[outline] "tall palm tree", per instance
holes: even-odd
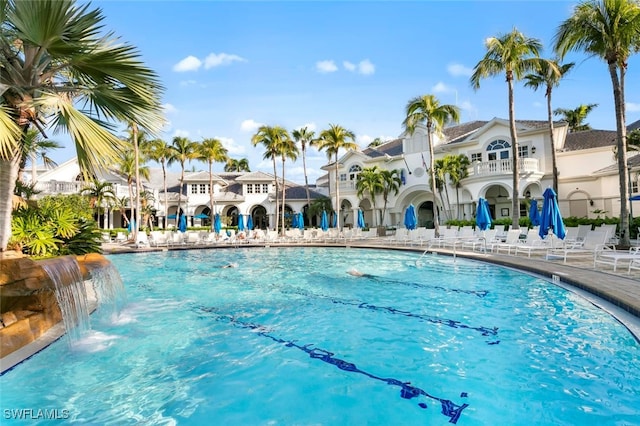
[[[274,228],[277,232],[279,228],[279,189],[276,165],[276,158],[281,154],[279,150],[283,140],[289,138],[287,130],[280,126],[270,126],[264,125],[259,127],[256,133],[252,138],[252,144],[255,146],[259,144],[263,145],[265,151],[263,155],[263,159],[271,159],[273,164],[273,170],[276,207],[275,214],[275,226]],[[284,211],[284,206],[281,207]]]
[[[305,186],[307,201],[307,220],[310,221],[311,219],[309,209],[311,203],[310,198],[310,194],[308,182],[308,178],[306,164],[306,153],[307,145],[312,146],[314,139],[316,133],[308,129],[306,126],[299,129],[292,130],[292,136],[297,143],[300,143],[303,163],[303,170],[305,182]]]
[[[382,225],[384,225],[384,221],[386,214],[389,195],[393,192],[395,196],[398,194],[402,181],[400,175],[400,170],[396,169],[391,170],[382,170],[380,173],[383,187],[382,194],[384,203],[383,208],[381,214]]]
[[[171,159],[172,158],[181,165],[180,190],[178,200],[178,207],[176,217],[176,230],[178,227],[178,222],[180,218],[181,204],[184,188],[184,182],[185,166],[187,162],[195,158],[198,144],[190,140],[186,137],[181,137],[177,136],[173,138],[172,144],[170,147],[172,151]],[[186,212],[182,213],[186,215]]]
[[[373,216],[375,219],[376,213],[376,196],[381,193],[384,189],[381,172],[377,166],[369,168],[365,168],[357,175],[356,186],[357,194],[358,198],[363,199],[368,192],[372,202]]]
[[[249,162],[247,158],[238,159],[234,159],[230,158],[227,162],[224,167],[224,172],[250,172]]]
[[[294,140],[290,136],[288,132],[285,133],[281,139],[278,148],[277,146],[282,162],[282,182],[283,186],[282,193],[282,207],[281,211],[282,227],[282,233],[284,236],[285,229],[284,225],[285,223],[284,219],[285,219],[286,186],[285,175],[285,162],[287,158],[295,161],[299,152]]]
[[[87,195],[90,199],[90,205],[92,209],[94,209],[99,223],[99,217],[102,210],[106,213],[105,206],[109,205],[116,197],[112,183],[101,181],[95,179],[79,191],[83,195]],[[107,222],[105,219],[104,224],[105,230],[107,226]]]
[[[558,181],[557,158],[555,146],[555,140],[553,119],[552,106],[552,89],[558,86],[562,78],[574,67],[574,63],[561,64],[555,59],[549,60],[541,60],[537,68],[534,72],[524,76],[525,82],[525,86],[537,90],[543,86],[545,89],[545,96],[547,100],[547,110],[550,138],[550,147],[552,159],[553,189],[558,194]]]
[[[335,177],[335,211],[338,217],[337,226],[339,230],[341,226],[339,218],[340,205],[339,192],[339,170],[338,157],[340,149],[349,150],[357,150],[358,146],[355,142],[355,133],[339,125],[335,124],[329,124],[329,128],[321,131],[319,137],[314,143],[320,151],[324,150],[329,160],[334,156]]]
[[[128,131],[129,135],[127,141],[133,145],[136,192],[135,203],[134,209],[135,213],[135,222],[136,226],[132,229],[133,239],[136,243],[138,240],[138,230],[141,224],[141,202],[140,195],[142,191],[142,187],[140,179],[140,163],[146,161],[146,158],[141,159],[140,145],[145,145],[148,141],[147,133],[143,130],[139,128],[137,123],[133,121],[129,122]],[[149,172],[147,168],[147,174],[146,178],[149,179]]]
[[[439,224],[436,197],[436,180],[434,162],[434,152],[432,138],[432,133],[440,135],[444,126],[450,122],[459,122],[460,112],[458,106],[446,104],[442,105],[434,95],[429,94],[412,98],[406,106],[405,112],[405,118],[403,124],[407,132],[412,136],[418,125],[422,123],[426,125],[429,150],[429,164],[431,191],[433,195],[434,215],[434,226],[436,236],[439,236]]]
[[[17,178],[18,180],[22,180],[23,173],[26,167],[27,161],[30,160],[32,172],[31,183],[35,184],[37,180],[37,173],[36,166],[38,156],[41,159],[46,167],[54,167],[58,164],[47,155],[50,150],[63,148],[64,147],[57,142],[43,138],[41,133],[36,129],[33,128],[28,130],[23,140],[22,151]]]
[[[1,0],[0,5],[2,20],[2,35],[0,39],[0,130],[0,225],[0,252],[5,251],[11,232],[11,203],[26,131],[35,127],[46,139],[46,122],[56,132],[61,130],[70,134],[75,144],[79,164],[85,175],[91,175],[96,168],[106,169],[114,163],[124,143],[110,132],[108,120],[129,121],[134,120],[147,129],[159,130],[163,121],[160,101],[163,88],[156,73],[142,63],[137,49],[104,29],[104,16],[100,8],[91,8],[90,4],[79,5],[73,0],[45,0],[34,2]]]
[[[607,64],[612,84],[616,119],[619,183],[621,204],[620,215],[620,241],[622,245],[630,245],[627,187],[628,187],[626,137],[625,80],[630,55],[640,50],[640,3],[634,0],[587,0],[575,6],[572,16],[561,23],[554,37],[555,51],[561,58],[571,51],[583,51],[589,55],[603,59]]]
[[[374,148],[379,146],[383,144],[384,142],[381,137],[376,137],[375,139],[370,142],[367,146],[369,148]]]
[[[220,140],[213,138],[207,138],[200,143],[197,150],[196,157],[207,162],[209,169],[209,188],[210,200],[211,222],[211,231],[214,232],[214,222],[213,217],[215,212],[214,205],[214,197],[213,174],[212,168],[214,162],[228,162],[228,152]]]
[[[434,173],[436,181],[436,188],[439,194],[446,221],[451,220],[451,205],[448,192],[447,179],[449,168],[448,157],[446,157],[434,160]]]
[[[459,190],[462,186],[462,180],[468,177],[470,162],[469,158],[463,154],[458,154],[460,155],[449,156],[448,165],[449,165],[448,170],[449,178],[456,191],[457,219],[460,220],[461,216]]]
[[[167,184],[166,167],[173,162],[173,155],[174,151],[172,150],[167,142],[161,139],[154,139],[147,142],[143,147],[146,155],[151,161],[155,161],[161,165],[163,176],[164,206],[165,212],[164,227],[167,228],[168,204],[168,195]]]
[[[127,181],[131,213],[131,218],[137,219],[134,223],[136,224],[132,231],[133,235],[137,240],[137,234],[135,230],[140,226],[138,214],[134,210],[135,208],[139,208],[139,204],[136,200],[141,191],[136,191],[134,196],[133,186],[137,176],[139,180],[141,176],[148,180],[150,175],[150,170],[146,166],[140,167],[136,167],[136,156],[134,152],[128,151],[124,151],[121,156],[117,164],[117,172],[123,176]],[[137,189],[139,187],[137,183],[136,185]]]
[[[512,169],[513,175],[512,184],[513,188],[512,203],[512,229],[519,229],[519,216],[520,212],[519,205],[519,148],[515,121],[514,82],[522,79],[524,75],[537,69],[540,61],[539,54],[542,48],[541,42],[537,39],[527,37],[515,28],[511,32],[497,37],[489,37],[485,43],[487,50],[486,54],[476,65],[470,80],[473,87],[477,90],[480,86],[480,79],[505,74],[508,90],[509,114],[512,155]]]
[[[569,127],[569,131],[572,132],[591,130],[591,126],[587,123],[584,123],[588,114],[599,105],[597,104],[582,104],[574,109],[568,109],[558,108],[554,110],[554,115],[561,115],[563,120],[567,122]]]

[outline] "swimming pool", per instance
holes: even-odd
[[[71,348],[63,338],[0,378],[4,419],[8,409],[49,409],[76,421],[93,424],[278,424],[289,425],[370,424],[593,424],[637,424],[640,412],[640,345],[620,323],[579,296],[536,277],[496,266],[442,256],[424,256],[416,266],[420,254],[395,251],[327,248],[256,248],[248,249],[176,251],[109,256],[122,274],[129,299],[118,314],[103,306],[92,317],[92,332]],[[372,276],[354,277],[345,273],[353,267]],[[239,264],[237,268],[221,268],[231,262]]]

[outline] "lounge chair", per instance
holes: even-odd
[[[557,248],[549,249],[545,257],[548,260],[561,258],[565,264],[568,258],[591,257],[595,256],[596,252],[603,249],[607,244],[608,236],[607,232],[589,231],[582,242],[574,243],[566,243],[562,248]]]
[[[622,262],[631,262],[635,260],[640,260],[640,247],[633,247],[625,251],[620,251],[612,249],[605,245],[602,250],[595,252],[594,257],[594,270],[599,265],[609,265],[613,266],[613,272],[615,272],[619,263]]]
[[[527,254],[527,257],[531,257],[532,253],[546,254],[549,249],[553,249],[558,245],[557,241],[558,241],[557,237],[552,233],[548,234],[545,239],[540,238],[540,237],[536,230],[533,234],[531,232],[527,234],[527,239],[522,243],[515,245],[515,255],[523,254]]]
[[[515,249],[515,244],[517,244],[520,239],[521,231],[520,229],[511,229],[507,231],[506,240],[503,242],[495,242],[491,244],[490,248],[492,252],[501,253],[499,252],[506,251],[508,255],[511,253],[511,249]]]
[[[490,229],[485,231],[481,231],[477,234],[475,238],[463,241],[460,247],[462,250],[481,251],[487,251],[487,247],[491,247],[494,242],[499,243],[496,241],[497,229]]]

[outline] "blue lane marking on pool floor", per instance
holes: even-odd
[[[442,398],[432,395],[420,388],[394,378],[384,378],[360,369],[353,363],[334,357],[334,353],[320,348],[314,348],[312,344],[301,345],[292,340],[285,340],[271,334],[269,329],[264,325],[242,321],[237,319],[231,315],[217,313],[217,309],[212,307],[199,307],[203,312],[215,314],[215,320],[228,323],[236,327],[255,331],[258,335],[268,338],[287,347],[298,349],[308,354],[311,359],[316,359],[335,366],[341,370],[360,374],[375,380],[381,381],[387,383],[388,385],[400,387],[400,397],[404,399],[412,399],[421,396],[440,402],[441,408],[441,412],[444,416],[449,417],[449,423],[457,423],[463,410],[470,405],[466,403],[459,405],[450,400]],[[428,407],[426,403],[421,402],[417,405],[425,410]],[[467,392],[462,392],[460,397],[467,397]]]

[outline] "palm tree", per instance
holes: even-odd
[[[640,3],[634,0],[587,0],[575,6],[572,16],[561,23],[554,37],[556,53],[562,58],[570,51],[583,51],[588,54],[603,59],[607,64],[612,84],[616,118],[619,184],[621,204],[620,213],[620,241],[622,245],[630,245],[627,187],[628,187],[626,139],[625,80],[630,54],[640,51]]]
[[[382,180],[382,176],[377,166],[363,169],[357,176],[356,185],[357,194],[358,198],[363,199],[367,193],[370,195],[372,203],[373,217],[375,217],[376,205],[376,196],[384,191],[384,186]]]
[[[447,221],[451,220],[450,209],[451,211],[451,205],[448,192],[447,181],[447,176],[449,168],[448,159],[446,156],[443,158],[434,160],[434,173],[436,181],[436,188],[439,194],[445,217],[446,222]]]
[[[306,149],[307,145],[312,146],[313,144],[315,133],[308,129],[306,126],[299,129],[292,130],[292,136],[297,143],[300,143],[301,147],[302,156],[303,164],[303,170],[305,182],[305,186],[307,201],[307,205],[309,209],[310,205],[310,194],[308,182],[308,178],[306,164]],[[307,210],[308,221],[312,220],[310,219],[308,208]]]
[[[470,162],[469,158],[463,154],[452,156],[448,156],[448,168],[449,178],[452,184],[456,189],[457,220],[461,219],[460,199],[459,196],[459,190],[462,186],[462,180],[468,177]]]
[[[429,148],[429,165],[431,190],[434,200],[434,221],[435,235],[439,237],[439,224],[436,200],[436,180],[434,162],[434,152],[432,138],[432,133],[440,135],[444,126],[450,122],[459,122],[460,113],[458,106],[446,104],[442,106],[438,99],[433,95],[428,94],[411,99],[406,106],[406,114],[403,124],[407,132],[411,135],[415,132],[417,125],[421,123],[426,123],[428,144]]]
[[[113,208],[114,212],[116,211],[120,212],[125,228],[129,223],[129,219],[126,214],[126,210],[129,205],[129,198],[123,196],[123,197],[118,198],[116,197],[113,201]]]
[[[224,172],[250,172],[249,162],[247,158],[237,159],[231,159],[230,157],[224,167]]]
[[[180,217],[182,196],[183,198],[185,168],[186,162],[195,158],[198,143],[191,142],[188,138],[175,136],[170,147],[172,151],[171,158],[180,163],[181,168],[180,189],[178,200],[178,207],[176,217],[176,229],[178,226],[178,222]]]
[[[485,43],[487,50],[486,54],[476,65],[470,80],[476,91],[480,86],[480,79],[497,76],[504,73],[508,87],[509,116],[512,151],[513,192],[512,199],[512,229],[519,229],[519,216],[520,212],[519,205],[519,150],[515,120],[514,82],[522,79],[526,73],[532,72],[539,68],[539,53],[542,47],[541,42],[537,39],[525,37],[523,33],[514,28],[510,33],[487,39]]]
[[[62,148],[64,147],[57,142],[43,138],[41,133],[36,129],[29,129],[24,137],[22,147],[22,151],[17,178],[18,180],[22,180],[23,173],[26,167],[27,160],[31,161],[32,174],[30,183],[35,184],[37,180],[36,162],[38,157],[41,159],[46,167],[56,167],[58,164],[47,155],[49,150]]]
[[[382,170],[380,173],[383,187],[382,194],[384,203],[382,213],[381,211],[382,223],[384,226],[384,219],[385,219],[389,195],[392,191],[396,195],[398,194],[402,181],[400,177],[400,171],[396,169],[391,170]]]
[[[376,137],[375,139],[370,142],[367,146],[369,148],[374,148],[379,146],[383,144],[384,142],[380,137]]]
[[[139,128],[136,122],[130,121],[128,129],[128,136],[127,141],[133,145],[134,155],[134,164],[135,176],[136,190],[135,205],[134,209],[135,213],[135,222],[136,226],[132,229],[133,240],[137,242],[138,240],[138,230],[141,224],[140,215],[141,213],[140,196],[142,189],[140,178],[140,163],[146,161],[146,159],[140,159],[140,146],[147,144],[148,140],[147,133]],[[146,178],[149,179],[149,172],[147,168],[146,174]]]
[[[285,164],[286,158],[288,158],[295,161],[299,152],[294,140],[290,136],[288,132],[286,132],[281,139],[278,147],[277,148],[281,157],[282,163],[282,182],[283,186],[282,195],[282,207],[281,211],[282,227],[282,233],[284,236],[285,227],[284,227],[286,193],[285,168]]]
[[[0,40],[0,88],[0,206],[0,252],[5,251],[11,234],[11,202],[26,133],[31,128],[36,128],[46,140],[44,123],[49,123],[55,132],[62,131],[70,134],[75,144],[79,164],[84,175],[93,175],[96,168],[108,169],[116,160],[123,147],[123,142],[110,132],[108,120],[135,121],[145,128],[156,130],[162,126],[162,110],[160,101],[163,88],[156,73],[143,64],[136,49],[104,29],[104,16],[100,8],[90,8],[90,4],[79,5],[73,0],[47,0],[32,2],[2,0],[0,4],[2,19],[2,36]]]
[[[561,64],[555,59],[550,60],[541,60],[537,69],[533,72],[524,76],[525,82],[525,87],[530,87],[535,91],[542,87],[545,87],[545,96],[547,100],[547,110],[550,139],[550,147],[552,159],[553,189],[558,194],[558,181],[557,158],[555,146],[555,140],[553,119],[552,106],[552,89],[558,86],[562,78],[574,67],[574,63]]]
[[[278,182],[276,166],[276,159],[281,153],[278,148],[282,145],[282,140],[289,138],[287,130],[279,126],[271,126],[263,125],[258,128],[257,132],[252,138],[252,143],[254,146],[261,144],[264,146],[265,150],[263,157],[265,159],[271,159],[273,164],[276,208],[275,219],[275,228],[276,232],[279,228],[279,220],[278,215],[279,211]]]
[[[355,150],[359,148],[355,141],[355,133],[339,125],[333,124],[329,124],[329,128],[321,131],[318,139],[314,142],[320,151],[324,150],[329,160],[334,156],[335,177],[335,211],[337,215],[340,210],[339,199],[339,172],[338,155],[340,149],[349,150]],[[340,222],[338,214],[337,228],[340,229]]]
[[[168,143],[161,139],[154,139],[149,141],[143,146],[146,156],[151,160],[161,164],[163,175],[164,206],[165,212],[164,227],[167,228],[168,204],[168,192],[167,187],[166,166],[173,162],[173,158],[172,156],[174,152]]]
[[[597,104],[582,104],[572,110],[568,109],[558,108],[554,110],[554,115],[563,115],[562,119],[568,123],[570,132],[576,132],[580,131],[591,130],[591,126],[584,123],[588,114],[599,105]]]
[[[90,199],[90,205],[92,209],[95,209],[97,218],[99,218],[100,214],[104,207],[112,202],[116,197],[113,187],[113,184],[109,182],[103,182],[95,179],[80,190],[80,194],[87,195]],[[104,224],[106,230],[107,221],[105,219]]]
[[[117,170],[127,181],[129,196],[129,200],[133,202],[133,205],[130,204],[131,212],[131,217],[136,219],[135,223],[136,225],[132,230],[133,235],[137,240],[137,234],[136,230],[140,225],[138,213],[133,210],[139,207],[138,195],[141,191],[137,189],[134,198],[133,183],[141,176],[148,180],[150,175],[149,168],[145,166],[141,167],[137,167],[136,162],[136,156],[134,152],[128,151],[124,151],[121,156],[117,165]],[[136,188],[142,187],[137,182],[136,184]]]
[[[213,174],[212,167],[214,162],[228,162],[228,151],[222,144],[220,140],[213,138],[209,138],[203,140],[199,145],[196,154],[197,158],[205,161],[208,163],[209,171],[209,185],[211,217],[211,231],[214,232],[214,223],[213,216],[215,212],[214,205],[214,197]]]

